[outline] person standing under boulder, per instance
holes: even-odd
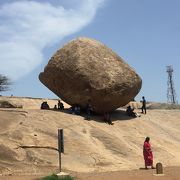
[[[146,101],[144,95],[142,98],[142,102],[141,100],[142,104],[142,108],[140,109],[142,109],[142,113],[145,113],[146,115]]]
[[[108,125],[113,125],[114,123],[113,124],[110,117],[110,113],[106,112],[104,113],[103,114],[103,118],[104,122],[110,124]]]
[[[86,111],[87,115],[86,119],[89,120],[90,120],[91,112],[92,108],[91,105],[90,101],[91,103],[90,99],[89,99],[86,105]]]
[[[144,142],[143,149],[143,153],[145,165],[145,169],[148,169],[148,166],[151,166],[152,169],[154,169],[153,162],[153,155],[151,147],[151,144],[149,143],[150,139],[151,138],[147,137],[146,138]]]

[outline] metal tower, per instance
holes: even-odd
[[[168,87],[167,90],[167,102],[171,104],[177,104],[176,97],[176,96],[173,80],[172,75],[173,71],[173,67],[171,66],[167,66],[166,72],[168,73],[168,77],[167,86]]]

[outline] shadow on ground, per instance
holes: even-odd
[[[131,117],[126,114],[126,110],[124,109],[118,109],[110,113],[110,119],[112,123],[116,121],[124,121],[131,120],[135,120],[138,118]],[[84,118],[84,120],[91,121],[95,121],[101,123],[108,123],[104,121],[103,116],[102,114],[92,113],[94,112],[92,112],[90,120],[87,119],[87,116],[85,111],[80,111],[82,112],[78,115],[74,114],[74,116],[80,116]],[[62,112],[60,113],[64,112],[62,113],[72,114],[69,108],[67,108],[62,110],[56,109],[50,109],[51,111]]]

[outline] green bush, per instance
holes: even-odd
[[[47,176],[40,179],[38,180],[74,180],[74,178],[70,176],[60,177],[56,176],[58,175],[52,174],[54,175]]]

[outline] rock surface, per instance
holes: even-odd
[[[109,48],[101,43],[95,40],[87,38],[79,38],[70,42],[56,52],[45,67],[44,72],[40,73],[39,78],[42,83],[64,101],[71,105],[78,104],[84,109],[89,99],[91,103],[93,110],[98,113],[110,112],[120,107],[125,105],[136,96],[140,89],[142,81],[134,69],[129,66],[126,62]]]
[[[64,147],[65,153],[62,153],[62,172],[106,172],[106,175],[113,171],[120,171],[136,169],[140,172],[147,172],[153,175],[156,171],[139,171],[139,167],[144,167],[144,163],[142,151],[142,147],[144,140],[147,135],[147,128],[151,135],[151,143],[154,154],[154,162],[163,162],[164,167],[170,166],[175,167],[180,166],[180,158],[179,154],[180,148],[180,138],[179,134],[180,124],[180,110],[176,110],[158,109],[147,111],[147,114],[140,117],[135,120],[128,116],[124,110],[116,110],[111,115],[111,119],[114,125],[110,126],[105,123],[103,123],[100,116],[92,116],[92,121],[84,121],[84,117],[70,114],[59,111],[41,110],[38,105],[41,99],[33,98],[18,98],[6,97],[7,101],[23,102],[23,109],[12,109],[8,108],[0,109],[0,128],[1,136],[0,140],[0,179],[5,180],[15,180],[14,175],[48,175],[59,172],[58,161],[58,152],[52,149],[40,148],[22,148],[18,146],[35,146],[39,147],[46,146],[58,148],[57,135],[57,130],[60,128],[64,129]],[[166,178],[161,180],[179,180],[179,178],[170,178],[165,168]],[[103,179],[119,179],[126,180],[123,178],[107,178],[107,176]],[[53,103],[58,101],[48,99],[47,101]],[[17,178],[17,180],[30,180],[26,178]],[[138,179],[143,179],[147,180],[147,178],[143,178],[142,175]],[[151,180],[155,180],[157,178],[152,176]],[[135,112],[141,112],[137,108]],[[99,179],[98,176],[92,180]],[[13,176],[1,176],[2,175],[11,175]],[[134,179],[133,175],[129,179]],[[176,174],[176,170],[172,173]]]

